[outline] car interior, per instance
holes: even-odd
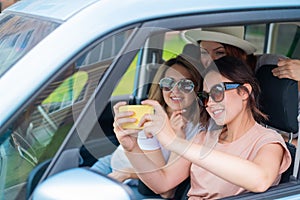
[[[21,118],[16,117],[12,129],[20,134],[7,138],[10,150],[20,166],[25,166],[29,175],[21,178],[26,183],[22,185],[22,192],[16,195],[26,195],[26,199],[29,199],[36,186],[46,177],[69,168],[80,167],[89,168],[101,157],[112,153],[119,144],[113,130],[113,113],[112,106],[117,102],[122,100],[132,104],[139,104],[142,100],[147,98],[148,90],[156,71],[165,60],[180,54],[196,65],[200,57],[200,49],[183,37],[184,30],[167,30],[155,32],[131,50],[127,52],[122,47],[136,33],[134,29],[127,29],[107,39],[98,41],[68,63],[60,75],[50,80],[48,86],[40,93],[32,97],[34,103],[24,106],[23,116],[28,116],[29,122],[25,127],[24,121],[17,123]],[[293,162],[289,169],[282,175],[280,185],[272,187],[265,193],[260,194],[248,193],[223,199],[250,199],[276,194],[276,190],[293,187],[299,187],[298,181],[299,155],[294,140],[297,140],[299,129],[297,117],[298,113],[298,84],[295,80],[274,78],[271,71],[276,66],[277,56],[282,55],[292,58],[300,59],[300,28],[298,23],[285,23],[255,24],[247,25],[245,38],[257,44],[258,48],[257,55],[259,63],[255,73],[261,88],[261,94],[260,98],[261,110],[269,116],[269,120],[262,123],[267,127],[274,129],[286,139],[286,143],[293,158]],[[189,186],[189,178],[179,185],[174,199],[185,199]],[[16,164],[7,162],[7,166],[2,168],[2,173],[9,174],[9,166],[16,168]],[[290,37],[280,37],[287,29],[294,34]],[[140,186],[140,191],[148,191],[146,186]],[[78,123],[79,119],[84,120],[85,127]],[[124,66],[114,70],[112,66]],[[82,110],[89,114],[81,114]],[[112,74],[118,74],[111,79]],[[105,84],[102,80],[109,80]],[[103,83],[106,87],[99,87]],[[87,108],[86,104],[92,105]],[[9,180],[13,183],[16,180]],[[126,52],[121,54],[121,50]],[[100,98],[109,100],[104,101]],[[105,51],[108,47],[109,51]]]
[[[299,35],[295,34],[292,43],[291,48],[289,48],[287,53],[276,53],[276,50],[266,54],[264,47],[261,48],[257,55],[259,65],[256,70],[256,76],[259,81],[262,90],[260,98],[261,110],[269,116],[269,120],[263,123],[266,127],[274,129],[280,134],[287,139],[286,144],[292,156],[293,161],[290,167],[282,176],[280,185],[270,189],[270,194],[274,191],[278,190],[278,187],[287,187],[296,183],[298,170],[294,171],[295,158],[296,154],[296,147],[292,140],[298,137],[298,122],[297,118],[298,114],[298,85],[296,81],[288,79],[282,79],[274,78],[271,71],[277,65],[276,62],[279,55],[289,56],[293,58],[298,58],[300,57],[298,49],[299,47]],[[152,61],[146,63],[147,74],[152,74],[148,77],[153,77],[154,72],[158,65],[162,63],[164,59],[157,59],[158,55],[162,57],[166,50],[164,49],[151,48],[149,49]],[[192,61],[199,59],[200,53],[198,47],[192,44],[189,43],[182,45],[182,50],[176,54],[182,54]],[[139,92],[133,92],[135,98],[127,100],[129,104],[138,104],[140,100],[146,98],[147,84],[146,85],[138,88]],[[188,179],[179,185],[174,199],[185,199],[189,186],[189,181]],[[116,103],[112,100],[105,110],[110,113],[103,112],[99,119],[99,123],[112,124],[113,121],[110,117],[110,121],[103,119],[111,115],[111,104]],[[234,197],[228,197],[228,199],[232,199],[247,198],[251,199],[255,198],[253,195],[260,197],[265,194],[261,194],[247,193],[249,194],[238,195]],[[118,144],[111,127],[111,131],[105,131],[110,139],[114,144]],[[277,24],[278,28],[285,28],[290,25],[294,28],[297,27],[295,32],[299,32],[299,27],[292,23],[288,24],[282,23],[284,24]],[[150,192],[145,186],[141,186],[140,191]],[[276,38],[279,42],[280,38],[277,34]],[[135,97],[138,94],[142,94],[142,96]],[[251,30],[251,26],[246,28]],[[276,49],[280,47],[272,47]],[[144,91],[140,91],[141,87]]]

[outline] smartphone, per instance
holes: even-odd
[[[133,111],[135,114],[130,117],[138,119],[137,120],[136,122],[130,123],[126,123],[122,125],[122,128],[125,129],[143,129],[143,127],[140,127],[138,126],[141,119],[145,114],[152,114],[154,113],[154,109],[152,106],[148,105],[124,105],[119,107],[119,112],[129,111]]]

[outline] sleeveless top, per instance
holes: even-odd
[[[285,152],[283,158],[278,176],[272,185],[276,185],[279,183],[282,173],[287,170],[291,163],[291,156],[281,135],[273,130],[266,128],[255,122],[255,125],[246,132],[243,136],[236,140],[230,143],[226,144],[216,143],[214,149],[223,152],[248,160],[252,161],[256,156],[258,152],[264,145],[274,143],[280,144],[283,148]],[[247,192],[244,188],[233,184],[218,177],[206,170],[192,163],[191,168],[191,188],[188,192],[189,200],[198,199],[217,199],[242,193]],[[197,142],[202,144],[205,140],[205,132],[200,133],[202,134],[197,135]]]

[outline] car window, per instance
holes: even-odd
[[[165,34],[165,38],[163,50],[163,59],[166,60],[170,59],[170,58],[174,57],[179,54],[182,53],[182,50],[185,44],[189,43],[188,42],[184,36],[183,33],[183,31],[170,31]]]
[[[137,73],[137,62],[138,56],[135,57],[135,58],[120,81],[114,91],[112,95],[112,96],[127,95],[133,94],[135,87],[135,77]]]
[[[107,40],[100,42],[96,45],[85,52],[81,52],[81,56],[66,67],[62,73],[56,75],[55,79],[43,87],[37,94],[20,113],[8,126],[0,140],[0,199],[14,199],[18,197],[24,189],[29,174],[32,169],[40,163],[53,157],[55,154],[80,113],[93,93],[99,82],[130,35],[131,29],[114,35]],[[106,44],[111,48],[104,48]],[[110,50],[114,46],[114,51]]]
[[[264,53],[265,46],[266,32],[267,26],[264,24],[255,24],[253,25],[249,25],[245,26],[245,34],[244,38],[248,41],[252,43],[257,49],[255,53],[256,54],[260,55],[260,54]]]
[[[0,17],[1,22],[0,27],[2,31],[0,33],[0,52],[1,50],[0,58],[1,62],[0,71],[0,77],[19,59],[23,56],[39,42],[55,29],[60,25],[60,24],[52,22],[40,20],[35,18],[21,17],[19,16],[2,14]]]
[[[295,23],[275,23],[271,24],[270,29],[272,39],[272,43],[270,43],[270,46],[269,51],[273,53],[277,53],[291,58],[295,58],[299,59],[300,57],[300,29],[299,24]]]

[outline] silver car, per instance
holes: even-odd
[[[300,60],[300,0],[264,0],[242,1],[230,0],[219,2],[191,0],[187,1],[173,0],[158,1],[106,0],[22,0],[4,10],[0,15],[0,174],[0,199],[106,199],[139,199],[138,189],[118,182],[102,174],[98,174],[88,170],[99,158],[111,154],[119,144],[113,132],[113,116],[112,105],[121,100],[134,104],[139,104],[141,100],[147,98],[148,86],[161,63],[168,59],[184,52],[184,47],[192,42],[183,34],[190,29],[214,26],[244,26],[246,31],[244,38],[254,44],[257,48],[255,56],[259,57],[263,54],[277,54]],[[285,122],[294,124],[292,129],[282,130],[279,122],[275,122],[274,127],[279,133],[288,138],[294,160],[285,181],[263,193],[256,194],[252,193],[230,197],[228,199],[300,199],[299,168],[299,154],[292,141],[297,139],[298,129],[297,118],[298,105],[294,106],[293,111],[288,112],[286,118],[282,117]],[[188,183],[176,194],[176,199],[185,199]],[[275,115],[282,116],[278,110]]]

